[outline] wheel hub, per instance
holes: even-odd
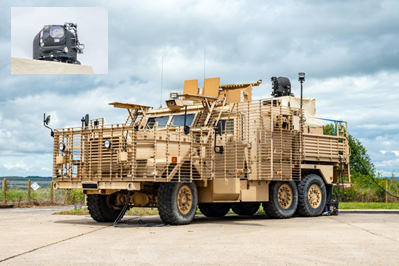
[[[287,184],[282,184],[284,185],[281,185],[278,191],[278,202],[281,208],[282,207],[283,209],[287,209],[291,206],[293,199],[292,195],[293,195],[291,187]]]
[[[119,206],[117,196],[116,194],[111,194],[113,195],[107,195],[106,197],[106,201],[107,205],[110,210],[121,210],[123,208],[123,204],[120,204]]]
[[[182,214],[186,214],[191,210],[192,206],[192,199],[193,199],[191,190],[187,185],[183,185],[178,191],[177,204],[179,210]]]
[[[308,191],[308,200],[310,205],[314,208],[316,208],[320,206],[322,199],[321,191],[320,187],[316,184],[312,184],[314,185],[311,185]]]

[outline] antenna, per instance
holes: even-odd
[[[162,108],[162,97],[163,81],[163,57],[162,55],[161,64],[161,88],[160,103],[160,108]]]
[[[204,46],[204,81],[205,79],[205,70],[206,56],[206,49]]]

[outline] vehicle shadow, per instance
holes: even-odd
[[[207,217],[203,215],[196,215],[192,223],[193,225],[198,224],[225,224],[255,226],[264,226],[264,224],[256,223],[255,221],[270,219],[267,215],[262,214],[250,216],[241,216],[232,214],[234,215],[227,215],[223,217],[219,217],[215,218],[211,217]],[[153,216],[125,216],[115,227],[155,227],[170,226],[163,223],[158,214]],[[97,222],[93,220],[90,216],[86,215],[72,220],[70,219],[60,220],[54,221],[54,223],[76,225],[83,225],[103,227],[106,226],[111,226],[114,224],[111,222]]]

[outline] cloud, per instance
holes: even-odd
[[[399,157],[399,151],[397,150],[392,150],[394,151],[390,151],[395,154],[395,156]]]
[[[32,168],[31,167],[22,161],[18,162],[3,163],[5,164],[1,165],[8,170],[14,169],[28,171]]]

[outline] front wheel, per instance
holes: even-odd
[[[162,183],[158,191],[158,208],[159,214],[162,220],[165,224],[178,225],[182,225],[191,223],[194,218],[196,212],[198,200],[197,186],[193,183],[171,182],[166,183]]]
[[[298,202],[298,196],[297,187],[294,181],[281,181],[277,182],[272,182],[270,186],[269,193],[269,201],[263,203],[263,207],[265,212],[269,217],[274,218],[278,218],[282,219],[285,218],[289,218],[293,216],[297,208]]]
[[[325,207],[327,194],[325,184],[321,177],[315,174],[308,174],[298,183],[299,200],[297,212],[300,216],[310,217],[319,216],[323,211]]]
[[[103,195],[94,194],[92,195],[87,195],[87,203],[89,212],[91,216],[95,221],[100,222],[111,222],[115,221],[118,216],[123,209],[123,205],[117,205],[116,200],[117,194]]]

